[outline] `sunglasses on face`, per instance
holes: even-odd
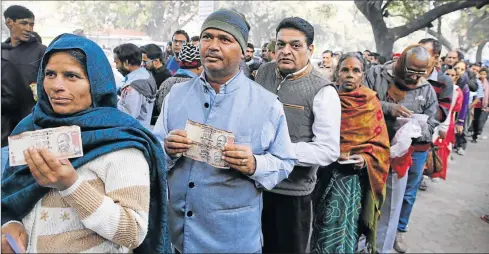
[[[154,61],[155,60],[150,60],[146,61],[143,61],[143,65],[146,66]]]

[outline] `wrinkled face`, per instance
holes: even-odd
[[[124,77],[131,72],[129,70],[129,65],[127,61],[123,62],[116,56],[118,55],[114,55],[114,63],[116,64],[116,68]]]
[[[277,34],[276,52],[277,62],[280,71],[285,74],[290,74],[298,71],[304,68],[308,64],[310,55],[312,54],[314,47],[313,45],[307,46],[306,35],[302,32],[298,30],[287,28],[285,28],[280,30]]]
[[[485,71],[480,71],[479,74],[479,78],[481,81],[485,79],[487,79],[487,72]]]
[[[6,24],[10,31],[10,36],[16,40],[25,42],[29,40],[35,23],[33,18],[18,19],[14,22],[12,19],[8,18]]]
[[[456,64],[454,68],[456,72],[457,78],[457,79],[459,78],[465,73],[466,69],[466,65],[464,63],[460,62]]]
[[[330,66],[332,63],[332,58],[333,58],[331,54],[332,53],[326,52],[328,53],[323,53],[322,57],[323,65],[326,66]]]
[[[207,29],[202,32],[200,44],[200,55],[202,63],[206,71],[215,75],[223,77],[236,73],[239,69],[240,64],[243,58],[244,58],[242,50],[237,40],[229,33],[215,29]]]
[[[434,68],[438,61],[440,56],[433,51],[433,44],[431,43],[420,44],[427,50],[430,55],[430,59],[429,63],[428,70],[430,70],[433,68]]]
[[[338,84],[342,90],[347,91],[347,92],[352,91],[361,86],[363,79],[363,73],[364,75],[362,64],[357,58],[353,57],[347,57],[341,64],[339,68],[338,79]]]
[[[447,69],[445,72],[445,74],[451,78],[454,83],[455,83],[457,79],[456,80],[457,75],[455,70],[453,69]]]
[[[142,56],[142,63],[145,67],[146,69],[150,71],[155,69],[154,64],[154,60],[149,59],[145,53],[143,53]]]
[[[473,74],[478,74],[481,68],[480,66],[474,65],[470,68],[471,70],[471,72],[475,73]]]
[[[245,56],[245,61],[247,61],[247,62],[251,60],[253,58],[254,50],[254,49],[249,47],[246,49]]]
[[[426,75],[429,63],[429,58],[424,59],[420,59],[415,55],[417,54],[412,54],[408,56],[407,55],[406,62],[404,68],[404,75],[403,79],[406,86],[411,87],[416,87],[421,77],[425,76]]]
[[[450,65],[451,66],[452,66],[457,62],[459,61],[457,52],[449,52],[447,55],[447,57],[445,59],[446,64]]]
[[[92,101],[88,77],[80,63],[77,60],[67,53],[63,52],[56,52],[50,58],[45,69],[44,88],[54,112],[63,115],[69,115],[83,111],[91,107]]]
[[[187,41],[185,35],[181,34],[175,34],[172,40],[172,50],[175,54],[180,53],[181,48],[187,43]]]

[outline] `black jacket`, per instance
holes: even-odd
[[[171,72],[169,71],[165,65],[161,65],[163,66],[159,68],[151,71],[152,74],[156,82],[157,88],[158,89],[164,81],[168,78],[172,76]]]
[[[22,42],[17,46],[13,48],[10,44],[11,40],[9,37],[1,46],[1,58],[9,61],[17,67],[24,80],[27,85],[37,82],[37,75],[40,64],[46,48],[43,44],[39,43],[36,37],[31,35],[30,40],[26,42]]]
[[[2,73],[1,80],[1,147],[8,145],[8,137],[19,122],[26,116],[31,113],[34,103],[33,96],[31,91],[26,84],[22,83],[23,81],[21,74],[16,66],[8,60],[2,59],[1,64],[1,69]]]
[[[6,139],[18,122],[31,113],[32,109],[35,104],[34,97],[29,85],[32,83],[37,83],[37,77],[39,66],[45,51],[47,47],[38,42],[36,36],[31,36],[30,40],[26,42],[22,42],[17,46],[13,48],[10,44],[10,38],[5,41],[1,46],[1,53],[2,73],[1,78],[2,92],[1,96],[2,116],[2,123],[1,132],[2,138],[1,143],[2,147],[8,144]]]

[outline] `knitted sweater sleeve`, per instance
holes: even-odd
[[[149,166],[142,152],[136,149],[124,149],[97,158],[94,171],[104,183],[105,195],[98,191],[89,181],[85,180],[81,177],[69,188],[59,193],[63,198],[76,212],[80,217],[82,222],[85,227],[92,230],[101,236],[111,241],[128,248],[133,249],[139,246],[144,240],[148,230],[149,196]]]

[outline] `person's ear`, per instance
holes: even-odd
[[[315,47],[314,44],[312,44],[308,46],[308,52],[309,50],[308,54],[309,52],[309,57],[313,57],[312,56],[314,52]]]
[[[10,18],[6,18],[6,25],[8,29],[11,29],[13,25],[15,22]]]

